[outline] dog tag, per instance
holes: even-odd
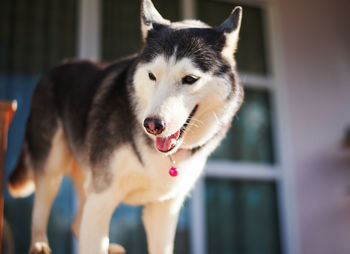
[[[178,174],[178,169],[174,166],[172,166],[169,171],[169,175],[173,177],[176,177]]]
[[[170,154],[169,156],[168,154],[169,159],[171,163],[171,168],[169,170],[169,175],[173,177],[176,177],[178,174],[178,169],[175,165],[176,162],[175,161]]]

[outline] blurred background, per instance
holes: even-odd
[[[346,136],[350,137],[350,2],[346,0],[307,0],[154,0],[155,6],[164,17],[174,21],[186,18],[196,18],[214,26],[225,20],[236,5],[243,5],[243,18],[240,40],[237,55],[238,67],[246,92],[245,100],[226,139],[212,156],[201,179],[182,209],[176,236],[175,253],[184,254],[350,254],[350,149],[343,146]],[[101,59],[111,61],[138,51],[141,46],[139,14],[140,0],[0,0],[0,100],[17,100],[18,108],[10,128],[6,161],[5,180],[16,163],[22,143],[33,90],[40,75],[66,58],[76,57]],[[77,205],[73,184],[69,179],[65,179],[52,209],[48,231],[49,241],[54,254],[76,253],[77,245],[70,229]],[[127,253],[146,253],[145,233],[141,221],[141,207],[123,206],[118,208],[112,219],[110,230],[111,241],[119,243],[126,247]],[[30,228],[33,197],[13,200],[5,190],[5,217],[16,253],[27,253],[30,241]]]

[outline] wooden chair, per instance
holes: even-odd
[[[2,241],[3,216],[4,198],[4,179],[5,161],[5,157],[7,145],[7,136],[10,123],[15,112],[17,107],[17,105],[16,101],[8,102],[4,101],[0,101],[0,254],[1,254],[2,250],[1,251]]]

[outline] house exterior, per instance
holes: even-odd
[[[181,213],[176,240],[175,253],[209,254],[213,253],[262,254],[350,254],[350,151],[340,146],[350,126],[350,21],[348,15],[350,11],[350,1],[310,0],[154,0],[155,5],[163,16],[172,20],[187,18],[198,18],[212,25],[218,25],[236,5],[243,5],[242,33],[237,54],[239,71],[246,90],[245,102],[234,122],[231,130],[223,144],[212,156],[201,179],[197,184]],[[16,162],[23,139],[25,122],[28,115],[32,92],[40,75],[65,58],[75,57],[100,59],[109,61],[133,53],[141,48],[139,21],[140,0],[1,0],[0,5],[0,99],[18,99],[18,109],[10,130],[5,175],[8,176]],[[49,230],[49,241],[55,253],[76,253],[77,245],[69,229],[77,202],[71,182],[66,179],[52,209]],[[123,206],[114,215],[111,223],[110,238],[124,245],[129,253],[145,253],[146,244],[140,218],[142,208]],[[15,244],[16,253],[26,253],[29,246],[29,239],[32,198],[14,200],[7,194],[5,198],[5,217],[11,228]]]

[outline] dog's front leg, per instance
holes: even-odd
[[[150,203],[146,205],[143,211],[143,222],[146,230],[149,254],[173,254],[173,249],[175,234],[178,217],[181,206],[183,202],[184,198],[177,198],[161,202]]]
[[[109,226],[111,217],[115,209],[120,202],[121,199],[112,187],[100,193],[92,193],[88,195],[84,208],[83,213],[80,230],[79,239],[79,254],[108,254],[109,242]]]

